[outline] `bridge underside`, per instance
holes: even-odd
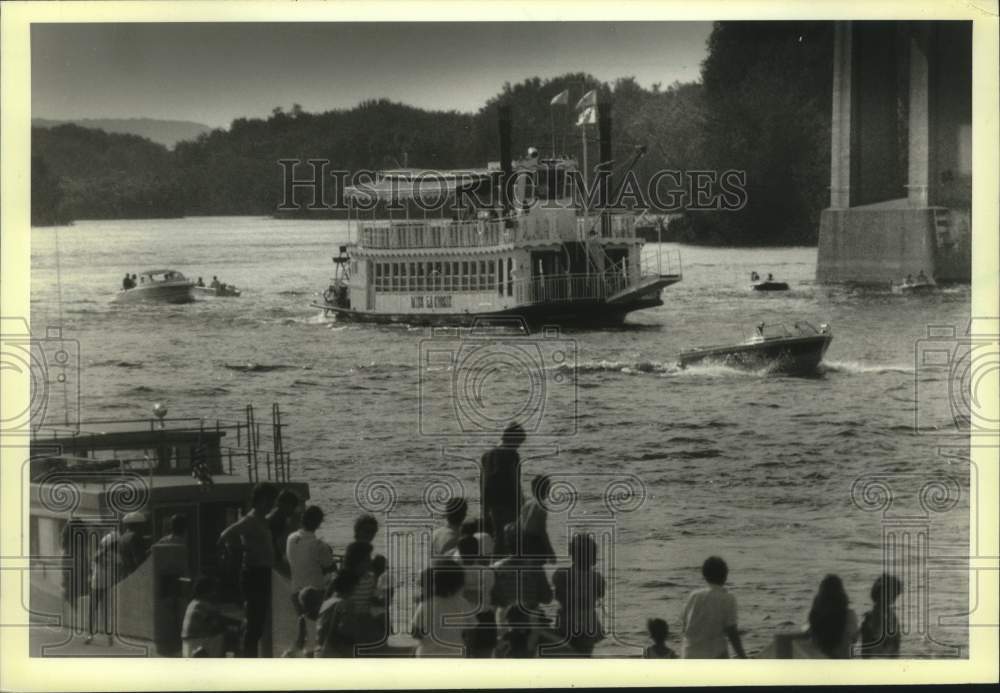
[[[822,212],[816,278],[821,282],[897,283],[908,274],[923,272],[941,282],[970,282],[971,273],[971,219],[972,101],[971,22],[906,21],[836,22],[834,48],[830,207]]]

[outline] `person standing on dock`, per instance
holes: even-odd
[[[555,561],[555,554],[547,530],[547,524],[548,512],[544,504],[544,500],[548,495],[551,482],[549,475],[538,475],[531,482],[532,497],[523,504],[520,517],[522,531],[525,537],[542,552],[543,563],[551,563]]]
[[[130,512],[123,517],[124,530],[119,541],[119,551],[121,559],[123,572],[120,579],[132,573],[145,561],[149,554],[149,545],[144,535],[147,522],[146,516],[140,512]]]
[[[275,560],[275,567],[287,577],[291,576],[286,556],[286,547],[288,538],[292,532],[298,529],[297,511],[300,501],[297,495],[289,489],[284,489],[278,495],[274,509],[266,517],[274,544]]]
[[[683,659],[705,659],[728,658],[727,639],[739,658],[746,658],[737,626],[737,607],[735,597],[724,588],[728,575],[728,567],[724,560],[716,556],[711,556],[703,562],[702,575],[709,586],[691,593],[683,612],[684,636]]]
[[[116,528],[112,528],[100,541],[94,557],[90,577],[90,586],[88,612],[88,634],[84,642],[89,645],[99,628],[99,622],[103,623],[108,645],[112,645],[114,628],[111,606],[109,602],[109,592],[121,577],[123,573],[121,556],[119,550],[120,534]]]
[[[460,537],[460,530],[467,514],[468,504],[464,498],[453,498],[448,501],[445,511],[445,519],[447,524],[434,530],[431,537],[431,557],[442,557],[454,550]]]
[[[252,498],[252,509],[236,522],[225,529],[220,535],[219,543],[228,547],[240,542],[243,549],[243,563],[241,573],[241,588],[245,601],[246,623],[242,657],[253,658],[258,656],[258,645],[263,633],[271,596],[271,572],[275,563],[275,552],[272,534],[266,517],[274,504],[278,494],[277,488],[269,482],[261,482],[254,487]]]
[[[520,458],[518,450],[526,438],[525,430],[518,423],[511,423],[503,432],[500,445],[485,453],[482,458],[482,498],[483,514],[494,540],[496,553],[500,555],[510,555],[516,547],[506,545],[504,533],[504,528],[511,523],[515,524],[515,537],[520,535],[518,524],[519,509],[523,506],[523,493],[520,480]]]
[[[322,597],[326,590],[327,575],[334,570],[335,563],[331,547],[315,535],[316,531],[324,519],[324,514],[318,506],[312,505],[305,509],[302,520],[302,527],[289,535],[286,544],[286,555],[290,569],[292,592],[292,602],[298,617],[298,636],[295,649],[302,650],[306,641],[307,620],[317,620],[308,618],[308,610],[302,600],[303,591],[310,587]]]
[[[175,514],[170,517],[168,526],[170,531],[155,543],[161,545],[165,544],[170,545],[177,545],[187,547],[187,529],[188,525],[187,516],[180,514]]]
[[[569,550],[572,562],[571,566],[557,569],[553,575],[554,595],[559,605],[557,629],[563,639],[577,654],[590,656],[595,646],[605,637],[599,614],[599,603],[604,598],[605,585],[603,577],[595,568],[597,561],[597,544],[591,534],[575,534],[571,540]]]
[[[861,654],[862,658],[883,657],[894,657],[899,655],[901,638],[899,622],[893,605],[902,590],[902,582],[898,577],[886,573],[877,578],[871,589],[872,609],[864,614],[861,625]]]
[[[839,575],[826,575],[821,582],[808,616],[808,639],[802,643],[804,650],[813,658],[847,659],[852,657],[853,644],[858,639],[859,629],[858,618],[853,610],[849,608],[849,600]]]

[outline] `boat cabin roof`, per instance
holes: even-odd
[[[150,270],[146,270],[139,272],[140,275],[151,277],[159,275],[174,275],[174,278],[185,278],[181,272],[170,269],[152,269]]]
[[[348,200],[370,202],[377,200],[408,200],[417,198],[434,200],[455,195],[461,190],[470,191],[482,183],[491,181],[500,172],[487,170],[441,171],[410,169],[397,169],[385,172],[376,182],[345,188],[344,193]]]

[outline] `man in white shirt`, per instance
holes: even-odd
[[[292,601],[299,616],[299,631],[295,649],[305,648],[307,612],[298,598],[304,588],[313,588],[321,594],[325,593],[326,583],[326,575],[336,569],[331,547],[325,542],[317,537],[315,533],[325,517],[319,506],[311,505],[305,511],[302,518],[302,527],[288,536],[285,554],[290,567],[292,592]]]
[[[692,593],[687,601],[683,614],[684,633],[683,658],[703,659],[728,658],[727,641],[739,658],[746,658],[737,626],[737,607],[735,597],[724,588],[728,574],[727,564],[719,557],[711,556],[703,563],[702,574],[708,586]]]

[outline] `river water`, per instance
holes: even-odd
[[[70,227],[32,229],[31,321],[34,333],[59,324],[64,339],[78,342],[80,408],[85,419],[149,415],[153,402],[166,403],[172,415],[236,419],[245,403],[255,403],[261,421],[273,401],[282,405],[294,475],[309,482],[313,500],[328,512],[320,534],[342,551],[361,501],[380,510],[385,534],[429,528],[423,497],[440,492],[441,483],[470,496],[470,517],[478,513],[477,457],[495,441],[492,421],[525,406],[532,433],[525,449],[524,480],[546,471],[558,482],[549,533],[560,548],[569,532],[588,527],[605,538],[601,566],[613,588],[605,602],[605,627],[614,633],[597,653],[626,654],[643,643],[646,617],[663,616],[677,645],[685,595],[701,585],[700,562],[713,553],[726,558],[747,650],[760,651],[776,632],[805,623],[814,590],[827,572],[841,575],[858,616],[871,604],[867,593],[889,554],[906,587],[898,604],[905,656],[967,656],[968,573],[937,568],[948,558],[968,555],[970,472],[967,442],[953,432],[948,365],[926,366],[921,356],[929,346],[952,347],[948,337],[928,338],[928,326],[967,327],[970,311],[969,287],[948,288],[928,297],[814,286],[816,248],[738,249],[679,246],[685,278],[664,292],[665,306],[632,314],[625,329],[568,331],[490,344],[521,356],[468,379],[469,363],[484,364],[473,337],[414,328],[338,325],[309,305],[328,284],[337,244],[348,234],[343,222],[279,221],[263,218],[190,218],[174,220],[80,222]],[[830,323],[834,337],[818,378],[787,378],[708,367],[679,371],[672,364],[686,346],[739,341],[759,321]],[[207,300],[184,306],[122,306],[110,304],[124,273],[160,266],[241,286],[242,298]],[[754,294],[745,288],[751,270],[773,273],[793,286],[785,294]],[[912,550],[904,562],[883,547]]]

